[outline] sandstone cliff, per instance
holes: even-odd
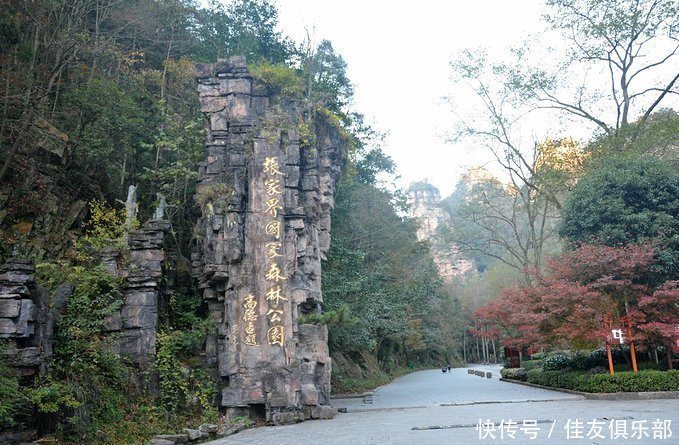
[[[203,213],[196,227],[196,243],[192,257],[194,274],[209,306],[210,316],[218,326],[218,333],[208,338],[207,358],[219,368],[222,404],[232,416],[252,412],[274,424],[330,415],[329,401],[331,362],[328,351],[326,326],[302,323],[304,314],[321,311],[321,260],[329,247],[330,215],[334,202],[334,187],[340,173],[344,147],[339,130],[319,115],[312,119],[304,119],[299,103],[270,97],[263,86],[249,74],[244,59],[237,57],[212,65],[199,65],[196,70],[202,111],[208,114],[207,160],[200,165],[197,195]]]

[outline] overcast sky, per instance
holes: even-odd
[[[451,193],[459,176],[467,166],[480,164],[486,159],[485,155],[471,155],[468,150],[445,143],[445,132],[452,128],[454,117],[442,99],[450,90],[450,59],[463,48],[486,46],[495,51],[500,51],[517,42],[527,33],[537,29],[544,1],[540,0],[409,1],[377,0],[276,0],[283,32],[299,42],[303,40],[306,28],[314,34],[316,43],[327,38],[347,62],[349,75],[355,87],[355,108],[366,116],[375,128],[389,134],[383,149],[396,160],[402,179],[399,185],[406,186],[411,182],[426,179],[440,190],[443,197]]]

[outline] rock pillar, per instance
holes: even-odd
[[[249,414],[272,423],[284,423],[327,416],[332,412],[329,406],[331,360],[328,351],[326,326],[300,323],[304,314],[320,312],[321,294],[321,259],[329,246],[330,212],[333,206],[334,185],[340,173],[343,144],[338,128],[317,118],[312,124],[302,124],[302,115],[298,103],[268,96],[265,88],[250,75],[243,58],[237,57],[212,65],[198,65],[196,70],[201,107],[209,119],[206,161],[200,164],[196,197],[203,213],[196,227],[197,240],[192,258],[193,270],[219,332],[207,340],[207,357],[219,369],[221,402],[230,414]]]
[[[102,260],[109,272],[114,276],[123,278],[122,292],[123,296],[123,304],[120,310],[111,315],[106,321],[107,331],[118,333],[119,339],[116,343],[117,352],[129,358],[134,364],[142,369],[148,368],[155,355],[155,342],[158,325],[159,307],[162,306],[160,299],[162,295],[164,264],[166,257],[164,246],[164,237],[170,226],[169,220],[148,221],[143,228],[130,232],[124,261],[119,250],[107,251]]]

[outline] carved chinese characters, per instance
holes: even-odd
[[[247,295],[243,304],[244,311],[243,316],[243,320],[245,323],[245,337],[243,343],[250,346],[259,346],[256,336],[255,322],[257,321],[258,317],[256,310],[257,302],[253,295]]]
[[[280,239],[280,220],[274,219],[279,217],[279,211],[283,209],[280,205],[282,197],[281,180],[285,177],[280,169],[278,157],[267,157],[263,164],[263,171],[267,178],[264,182],[266,189],[265,193],[271,197],[266,201],[267,207],[264,213],[268,215],[273,219],[265,224],[264,231],[271,236],[271,240],[265,244],[266,254],[269,263],[267,267],[265,277],[267,284],[271,286],[266,290],[266,299],[268,306],[267,316],[269,324],[267,332],[267,341],[269,345],[277,345],[283,348],[285,339],[285,330],[283,323],[285,311],[282,303],[289,300],[283,296],[281,284],[287,279],[283,274],[279,262],[283,255],[278,251],[282,246]],[[267,228],[273,226],[277,228],[269,234]]]

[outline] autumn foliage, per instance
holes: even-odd
[[[544,275],[536,275],[536,286],[505,289],[499,300],[477,309],[476,315],[490,325],[501,329],[505,346],[566,346],[581,348],[599,346],[611,333],[611,328],[622,328],[623,317],[629,318],[632,329],[632,339],[639,344],[666,344],[676,340],[679,321],[679,281],[668,281],[658,286],[653,284],[655,280],[653,268],[657,247],[654,243],[622,246],[585,245],[551,260]]]

